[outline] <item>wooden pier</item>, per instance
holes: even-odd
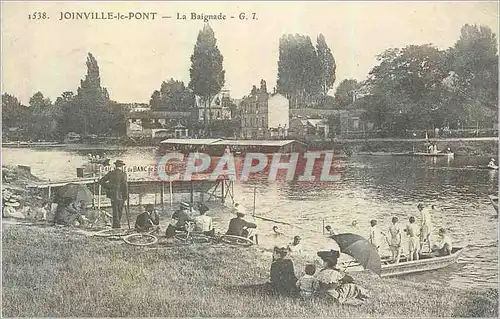
[[[137,195],[137,201],[130,205],[143,205],[142,200],[145,195],[152,194],[155,196],[155,205],[158,194],[159,196],[159,204],[163,207],[166,202],[173,206],[175,193],[189,194],[189,202],[194,203],[195,199],[195,194],[200,194],[203,201],[206,194],[208,197],[207,201],[214,200],[219,200],[223,203],[229,198],[234,204],[234,182],[227,176],[221,175],[215,180],[211,179],[209,174],[197,174],[187,181],[182,180],[168,181],[153,178],[149,179],[133,179],[128,181],[129,198],[133,195]],[[98,182],[100,177],[91,177],[89,178],[83,178],[54,181],[47,181],[34,183],[27,185],[28,189],[48,198],[52,198],[55,193],[62,187],[70,183],[86,185],[94,195],[92,207],[99,209],[109,205],[103,197],[104,193],[101,186]],[[168,195],[168,203],[166,197]]]

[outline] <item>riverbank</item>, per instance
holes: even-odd
[[[333,150],[339,154],[380,153],[388,154],[393,153],[422,152],[426,152],[425,143],[430,142],[437,144],[439,150],[443,150],[449,147],[456,155],[463,156],[495,156],[498,152],[498,137],[472,137],[470,138],[426,139],[390,138],[348,139],[309,140],[305,142],[310,150]],[[127,145],[107,144],[55,144],[43,143],[3,143],[2,148],[30,148],[49,149],[54,148],[66,150],[73,150],[124,151],[132,148],[155,149],[157,146],[146,145],[142,146],[138,145],[131,146]]]
[[[8,317],[59,317],[63,316],[102,317],[166,317],[185,316],[248,317],[371,317],[376,316],[409,317],[413,316],[426,317],[471,316],[494,317],[498,315],[497,290],[457,290],[430,283],[416,283],[395,279],[381,279],[369,274],[356,274],[356,280],[369,290],[372,297],[362,306],[345,306],[341,308],[318,301],[307,303],[292,299],[262,294],[258,287],[267,280],[271,256],[257,247],[237,248],[219,245],[198,245],[156,249],[149,249],[129,246],[124,243],[77,234],[66,228],[42,228],[13,225],[5,225],[2,233],[3,247],[3,300],[2,315]],[[297,274],[302,271],[306,260],[294,260]]]
[[[309,149],[328,150],[333,150],[337,153],[353,155],[367,153],[372,153],[380,155],[389,155],[392,153],[427,152],[425,139],[358,139],[354,140],[336,140],[314,141],[308,142]],[[436,144],[439,150],[445,150],[449,147],[457,156],[491,156],[496,157],[498,153],[498,138],[466,138],[444,139],[430,139],[427,141]]]

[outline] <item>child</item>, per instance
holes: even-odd
[[[399,262],[401,251],[402,236],[397,217],[393,217],[392,220],[392,224],[393,224],[389,229],[390,238],[389,245],[391,252],[392,256],[391,260],[396,263],[400,263]]]
[[[419,260],[419,229],[418,225],[415,224],[415,217],[411,216],[409,219],[409,223],[410,223],[406,228],[405,230],[409,238],[409,261],[418,260]]]
[[[370,222],[371,226],[369,239],[370,243],[376,247],[377,251],[378,253],[382,242],[382,236],[386,237],[386,235],[378,229],[376,220],[371,220]]]
[[[319,289],[319,281],[314,277],[313,277],[316,271],[316,266],[313,264],[307,264],[305,268],[305,274],[296,282],[296,286],[299,288],[301,297],[305,300],[306,299],[311,299]]]

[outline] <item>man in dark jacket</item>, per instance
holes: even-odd
[[[112,228],[121,228],[121,218],[123,210],[124,203],[127,199],[128,193],[128,188],[127,177],[126,173],[121,170],[125,164],[122,160],[117,160],[114,164],[116,169],[108,173],[103,177],[99,180],[99,184],[103,187],[106,192],[107,197],[110,198],[113,212],[113,221]]]
[[[159,216],[158,211],[154,209],[154,205],[150,204],[146,204],[148,205],[145,205],[145,212],[144,212],[139,215],[138,216],[136,220],[135,229],[140,232],[148,231],[156,229],[159,229]]]
[[[226,235],[230,235],[243,237],[247,237],[248,233],[248,231],[246,231],[246,228],[257,228],[256,224],[245,221],[243,218],[245,216],[244,213],[238,212],[236,217],[230,220],[228,230],[227,229]]]

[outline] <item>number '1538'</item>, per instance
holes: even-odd
[[[31,20],[35,20],[48,19],[48,16],[46,12],[36,12],[29,14],[29,19]]]

